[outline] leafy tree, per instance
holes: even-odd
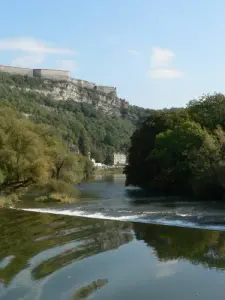
[[[128,152],[128,164],[125,169],[126,179],[126,184],[131,185],[143,187],[148,187],[150,182],[156,175],[159,171],[159,167],[157,161],[150,156],[151,151],[155,148],[155,142],[157,134],[158,134],[172,128],[183,121],[188,119],[188,115],[186,111],[182,109],[177,109],[176,111],[165,110],[155,111],[143,122],[142,126],[135,131],[131,138],[131,146]]]
[[[155,148],[152,152],[152,156],[157,160],[159,166],[160,166],[158,175],[153,179],[153,186],[159,184],[160,180],[160,186],[167,189],[173,187],[173,193],[177,191],[181,193],[182,191],[186,193],[193,190],[191,189],[198,183],[198,188],[201,180],[201,189],[205,188],[206,183],[208,184],[206,177],[210,177],[210,182],[214,178],[217,167],[220,160],[220,146],[217,140],[204,129],[202,129],[200,125],[190,121],[186,121],[172,130],[168,130],[157,135]]]
[[[225,98],[224,94],[219,93],[215,93],[211,95],[210,94],[204,95],[197,100],[193,100],[189,102],[188,107],[188,111],[192,119],[196,122],[197,122],[206,128],[211,130],[215,130],[218,125],[222,126],[223,129],[225,129]]]
[[[222,199],[225,192],[225,135],[224,131],[225,119],[225,98],[222,94],[206,95],[198,101],[191,101],[186,109],[176,109],[156,111],[150,115],[134,133],[131,139],[131,146],[128,153],[128,165],[125,169],[125,173],[127,177],[126,183],[148,189],[168,195],[173,194],[177,194],[194,195],[200,198],[212,197]]]
[[[51,179],[62,181],[66,183],[74,183],[79,182],[84,178],[90,177],[93,167],[89,160],[78,154],[71,153],[61,139],[51,127],[41,124],[34,124],[29,120],[25,119],[15,110],[2,104],[0,107],[0,191],[10,193],[13,191],[36,184],[41,184],[48,183]]]

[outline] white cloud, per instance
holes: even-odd
[[[139,56],[140,54],[141,53],[136,50],[132,49],[131,49],[127,51],[129,52],[128,53],[135,56]]]
[[[184,73],[172,67],[172,63],[175,56],[175,54],[172,50],[164,48],[157,47],[153,47],[152,51],[151,60],[151,67],[148,73],[151,79],[171,79],[180,78],[184,76]]]
[[[71,72],[74,72],[76,69],[76,65],[74,61],[70,60],[60,60],[58,61],[57,62],[57,67],[58,69],[67,70]]]
[[[41,54],[36,54],[38,55],[29,55],[18,57],[14,59],[11,61],[11,65],[14,66],[21,67],[34,68],[38,65],[42,64],[43,63],[45,59],[45,55]]]
[[[149,75],[151,79],[171,79],[180,78],[184,76],[184,73],[179,71],[175,69],[154,69],[156,70],[151,70],[149,71]]]
[[[152,49],[151,62],[151,68],[165,68],[169,66],[172,60],[175,55],[171,50],[167,49],[159,48],[160,47],[155,47]]]
[[[176,267],[178,260],[174,260],[174,261],[161,262],[156,265],[157,266],[156,273],[156,278],[170,277],[171,276],[175,275],[177,272]]]
[[[0,42],[0,51],[3,50],[12,50],[30,52],[44,53],[53,54],[76,54],[73,50],[65,48],[54,47],[50,44],[46,42],[38,40],[34,38],[30,37],[17,37],[19,38],[5,39],[1,39]]]

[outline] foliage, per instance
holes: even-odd
[[[225,98],[222,94],[206,95],[198,101],[191,101],[186,109],[176,109],[157,111],[153,112],[134,133],[131,139],[131,146],[129,150],[129,163],[125,170],[127,177],[127,185],[133,185],[148,189],[169,195],[175,194],[194,195],[198,197],[209,197],[222,198],[225,192],[225,162],[224,158],[225,142]]]
[[[69,183],[78,183],[83,179],[90,176],[93,168],[91,162],[86,158],[81,155],[71,153],[59,136],[58,137],[51,127],[41,124],[35,124],[24,118],[15,110],[7,106],[0,105],[0,189],[1,193],[8,194],[28,187],[35,184],[46,184],[53,180],[57,181],[57,185],[60,186],[60,182]]]
[[[107,115],[100,110],[96,110],[92,105],[85,103],[76,103],[72,100],[64,101],[60,101],[54,100],[51,96],[42,94],[35,90],[52,90],[54,87],[54,81],[40,79],[17,75],[12,75],[5,73],[0,73],[0,100],[10,104],[24,114],[31,120],[36,123],[40,123],[53,126],[63,138],[67,145],[76,151],[79,150],[81,154],[86,155],[89,151],[94,154],[93,158],[96,158],[96,161],[105,163],[108,153],[118,152],[126,152],[130,145],[130,138],[135,128],[137,121],[138,108],[134,111],[123,117],[114,115]]]
[[[131,184],[135,186],[145,187],[149,185],[149,182],[157,175],[159,168],[158,162],[153,159],[150,156],[151,151],[155,148],[155,141],[157,134],[158,134],[167,130],[174,128],[175,124],[179,124],[184,120],[188,120],[188,115],[186,111],[182,109],[174,110],[162,110],[156,111],[149,116],[142,124],[142,126],[135,131],[131,138],[131,146],[128,152],[128,165],[125,170],[125,173],[127,177],[127,184]]]

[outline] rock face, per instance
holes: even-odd
[[[27,91],[34,91],[45,95],[46,96],[50,96],[56,100],[64,101],[69,100],[80,103],[87,103],[93,105],[95,108],[100,109],[104,112],[111,114],[119,114],[121,109],[128,107],[128,102],[122,99],[118,98],[116,91],[116,88],[107,87],[95,86],[93,84],[89,86],[81,84],[79,81],[56,81],[52,82],[46,79],[44,84],[45,88],[38,89],[34,89],[26,88]]]
[[[47,96],[50,95],[56,100],[63,100],[61,101],[71,100],[75,102],[92,104],[95,108],[100,109],[107,113],[120,114],[121,109],[129,107],[129,103],[123,99],[118,98],[116,88],[109,86],[101,86],[89,81],[72,78],[69,71],[62,70],[44,69],[35,69],[6,66],[0,65],[0,72],[29,77],[39,78],[45,82],[42,88],[36,89],[26,88],[27,91],[34,91],[43,94]]]

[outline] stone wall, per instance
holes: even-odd
[[[85,80],[83,80],[72,78],[71,81],[77,85],[83,88],[94,89],[96,86],[96,84]]]
[[[72,82],[78,86],[82,88],[84,88],[92,90],[94,89],[102,93],[109,94],[113,94],[117,97],[117,92],[115,87],[107,86],[100,86],[94,83],[89,81],[71,78],[70,72],[68,71],[63,70],[43,69],[37,69],[23,68],[10,66],[6,66],[0,65],[0,71],[2,72],[6,72],[12,74],[16,74],[25,76],[26,75],[32,77],[36,77],[40,78],[53,80],[58,81],[68,81]]]
[[[97,86],[97,90],[101,91],[102,92],[107,94],[110,93],[115,93],[116,95],[116,88],[115,87],[107,86]]]
[[[12,74],[16,74],[25,76],[26,75],[32,77],[33,77],[33,69],[27,68],[14,67],[10,66],[6,66],[0,65],[0,71],[2,72],[6,72]]]
[[[72,100],[76,102],[81,102],[88,103],[93,105],[97,108],[99,108],[106,112],[120,115],[120,109],[128,107],[129,103],[126,101],[117,97],[117,92],[115,87],[105,86],[99,86],[94,83],[85,80],[75,79],[70,77],[70,72],[61,70],[43,69],[35,69],[5,66],[0,66],[0,71],[5,72],[12,74],[25,75],[32,77],[36,77],[46,79],[55,80],[54,86],[52,89],[38,90],[34,90],[37,92],[42,93],[46,95],[51,95],[54,99],[61,100]]]
[[[33,76],[36,77],[44,78],[46,79],[57,80],[61,81],[61,80],[65,81],[69,81],[71,77],[69,71],[60,70],[46,69],[34,69],[33,72]]]

